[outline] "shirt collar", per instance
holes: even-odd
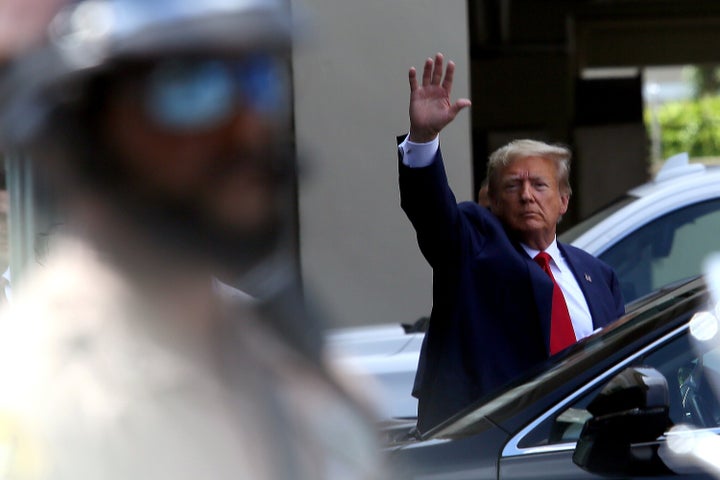
[[[555,237],[551,243],[544,251],[550,256],[552,260],[555,264],[558,269],[560,269],[560,260],[562,256],[557,243],[557,237]],[[530,258],[534,258],[541,251],[532,248],[522,243],[520,243],[522,247],[530,257]]]

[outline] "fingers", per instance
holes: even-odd
[[[411,92],[416,90],[418,87],[417,77],[417,73],[415,67],[411,67],[408,74]]]
[[[472,105],[470,100],[465,98],[460,98],[462,99],[458,99],[452,106],[452,109],[455,115],[463,109]]]
[[[434,58],[430,57],[426,59],[423,68],[421,84],[422,88],[429,87],[441,87],[445,96],[450,97],[453,85],[456,65],[453,61],[448,61],[443,76],[443,71],[444,57],[442,53],[437,53]],[[411,92],[415,92],[419,88],[416,67],[411,67],[408,72],[408,76]],[[462,98],[451,105],[451,109],[455,115],[463,109],[471,105],[470,99]]]
[[[447,65],[444,78],[442,82],[442,88],[446,90],[448,96],[450,96],[452,88],[455,66],[454,62],[449,61]]]
[[[442,53],[436,53],[434,61],[434,68],[432,68],[432,81],[432,85],[440,85],[442,77],[443,71],[443,66],[444,58]],[[432,62],[430,66],[432,67]]]
[[[433,62],[432,58],[428,58],[425,62],[423,70],[422,85],[423,87],[427,87],[430,83],[433,73]]]
[[[455,62],[449,61],[445,70],[445,74],[443,78],[444,55],[441,53],[437,53],[434,58],[430,57],[426,60],[423,67],[422,84],[423,87],[432,86],[440,86],[447,91],[448,95],[451,93],[455,68]],[[409,74],[411,89],[417,88],[417,74],[413,66]]]

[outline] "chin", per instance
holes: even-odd
[[[277,223],[280,214],[272,201],[254,202],[243,202],[239,202],[227,203],[220,208],[207,212],[207,218],[212,218],[217,229],[233,232],[244,232],[249,233],[267,230],[268,226]]]

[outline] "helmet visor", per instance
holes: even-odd
[[[145,107],[150,118],[163,127],[172,130],[185,130],[210,128],[227,120],[238,108],[251,109],[254,113],[265,116],[281,117],[287,109],[287,83],[282,64],[273,58],[265,56],[254,56],[236,61],[184,59],[162,61],[154,65],[143,81]]]

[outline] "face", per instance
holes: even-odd
[[[543,250],[552,242],[556,232],[556,226],[560,218],[567,211],[569,196],[560,192],[557,170],[554,161],[539,157],[527,157],[514,160],[498,172],[498,184],[491,202],[491,208],[509,230],[530,247]]]
[[[273,167],[274,147],[284,139],[284,122],[279,115],[271,114],[235,96],[225,100],[221,113],[213,114],[221,103],[207,102],[198,89],[174,89],[176,96],[162,97],[154,103],[148,100],[148,71],[131,72],[117,79],[110,88],[102,118],[102,128],[107,144],[127,176],[133,189],[146,198],[157,198],[169,204],[188,205],[222,229],[235,232],[253,232],[262,229],[276,219],[279,208],[278,181]],[[214,91],[230,88],[227,83],[211,84]],[[197,105],[187,100],[192,95],[199,97]],[[190,107],[178,110],[181,103],[189,103]],[[164,85],[154,85],[155,90],[162,89]]]

